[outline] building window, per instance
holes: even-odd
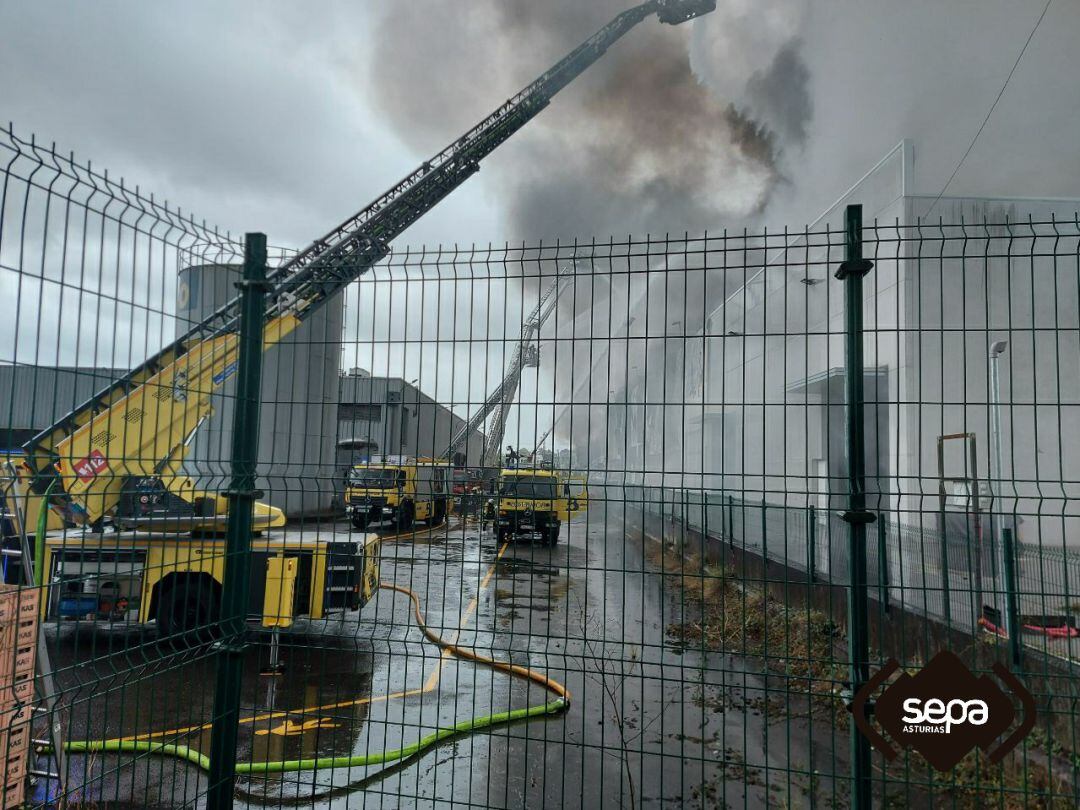
[[[339,406],[339,419],[343,420],[356,421],[377,422],[382,420],[382,406],[375,404],[343,404]]]

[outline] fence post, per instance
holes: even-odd
[[[734,497],[729,495],[727,499],[728,503],[727,515],[728,521],[728,533],[729,547],[733,550],[735,545],[734,532]]]
[[[1013,539],[1013,530],[1008,527],[1003,527],[1001,531],[1004,561],[1005,613],[1005,623],[1008,633],[1010,656],[1014,670],[1020,671],[1022,664],[1022,647],[1021,643],[1016,571],[1017,559]]]
[[[767,538],[767,518],[766,514],[767,504],[763,495],[761,505],[761,555],[764,563],[766,574],[766,582],[767,580],[768,561]]]
[[[810,584],[814,584],[815,580],[816,562],[816,538],[817,522],[816,509],[813,505],[809,505],[807,514],[808,526],[808,577]]]
[[[941,569],[943,608],[943,614],[947,628],[952,630],[951,613],[951,586],[948,550],[948,525],[945,519],[945,511],[942,506],[940,523],[941,527],[940,541],[941,549],[940,563]],[[982,607],[977,605],[975,610],[980,611]],[[928,587],[924,578],[924,588]]]
[[[260,495],[255,486],[265,304],[266,238],[264,234],[250,232],[245,238],[243,280],[236,285],[241,289],[241,312],[230,487],[225,493],[229,503],[220,619],[221,639],[219,643],[217,679],[210,747],[208,805],[211,810],[229,810],[233,805],[237,740],[246,618],[249,586],[251,539],[254,502]]]
[[[841,515],[849,527],[848,643],[850,663],[850,690],[854,697],[869,679],[869,647],[866,525],[874,520],[874,515],[866,510],[865,483],[865,458],[863,322],[863,278],[874,265],[862,257],[862,205],[848,205],[845,214],[845,256],[835,276],[844,282],[846,419],[848,474],[848,510]],[[850,730],[851,760],[851,805],[854,810],[868,810],[871,806],[871,766],[869,741],[852,722]]]
[[[887,534],[888,524],[885,516],[880,516],[878,522],[878,580],[879,596],[881,600],[884,613],[890,613],[890,578],[887,541]]]

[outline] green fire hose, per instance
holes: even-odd
[[[407,746],[374,754],[263,762],[237,762],[236,770],[237,775],[253,775],[367,766],[383,764],[411,757],[435,746],[445,739],[458,734],[476,731],[515,721],[557,714],[569,706],[566,700],[560,697],[545,704],[472,718],[448,727],[443,727]],[[187,745],[131,741],[112,740],[69,742],[64,746],[67,753],[146,753],[175,757],[189,762],[205,770],[209,770],[210,758]]]
[[[418,597],[409,589],[392,583],[379,583],[381,588],[406,594],[413,602],[415,615],[422,631],[427,638],[458,657],[480,663],[510,674],[536,682],[558,696],[545,704],[474,717],[449,726],[439,728],[410,745],[378,753],[278,761],[250,762],[237,762],[236,774],[257,775],[379,765],[406,759],[421,753],[458,734],[473,732],[517,721],[558,714],[570,708],[570,693],[561,683],[528,668],[492,659],[446,641],[430,630],[423,617]],[[210,758],[188,745],[121,739],[96,741],[73,741],[64,744],[67,753],[144,753],[177,758],[191,763],[205,770],[209,770]]]

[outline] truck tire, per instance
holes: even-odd
[[[159,637],[180,638],[186,643],[198,644],[211,642],[218,634],[216,624],[219,613],[218,589],[206,580],[171,582],[159,597],[156,613]]]
[[[506,542],[510,535],[510,531],[509,527],[498,527],[497,532],[497,539],[500,544]]]
[[[397,517],[397,527],[398,531],[407,531],[413,527],[415,516],[415,510],[414,506],[411,502],[407,502],[399,507]]]
[[[433,513],[427,522],[429,526],[439,526],[445,521],[446,517],[447,506],[445,500],[439,500],[434,503],[433,508]]]
[[[561,529],[561,525],[558,521],[553,524],[550,524],[547,529],[547,545],[554,546],[558,544]]]
[[[357,531],[366,531],[368,524],[368,514],[358,514],[354,513],[352,517],[352,524]]]

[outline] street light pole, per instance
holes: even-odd
[[[1008,342],[1003,340],[992,343],[989,354],[990,390],[991,406],[990,413],[991,457],[993,468],[990,475],[991,496],[994,507],[992,516],[995,529],[994,534],[997,585],[1002,585],[995,588],[1001,598],[998,603],[1005,631],[1010,639],[1014,638],[1018,628],[1013,626],[1015,622],[1008,607],[1006,554],[1003,531],[1004,513],[1000,506],[1003,495],[1003,472],[1001,442],[1000,387],[999,358],[1007,350]]]

